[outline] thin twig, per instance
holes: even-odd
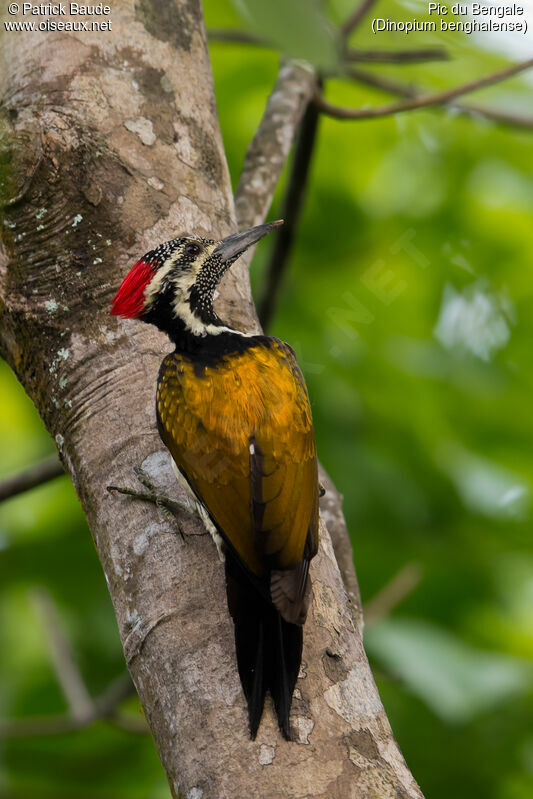
[[[128,672],[125,672],[112,681],[106,688],[102,694],[94,700],[95,713],[97,718],[113,718],[118,707],[124,700],[136,694],[134,685]]]
[[[348,48],[345,52],[344,56],[347,61],[356,62],[406,64],[437,60],[441,61],[450,59],[449,53],[443,48],[431,48],[416,50],[388,51],[386,50],[364,50]]]
[[[465,104],[460,103],[451,106],[456,110],[463,114],[471,116],[477,116],[515,127],[527,129],[533,129],[533,116],[527,117],[522,115],[491,108],[490,107]]]
[[[80,721],[91,718],[94,713],[94,705],[75,661],[71,647],[63,630],[57,610],[49,593],[43,589],[36,589],[31,593],[37,611],[42,621],[46,638],[57,679],[66,698],[73,718]]]
[[[315,101],[321,112],[337,119],[367,119],[376,118],[425,107],[446,104],[458,97],[493,85],[533,67],[533,59],[527,59],[490,75],[469,82],[445,91],[423,96],[414,97],[401,102],[367,108],[359,108],[353,109],[337,106],[326,101],[322,94],[317,92],[315,96]]]
[[[435,60],[446,60],[450,58],[449,53],[443,48],[428,48],[416,50],[364,50],[352,48],[347,48],[343,54],[347,61],[359,62],[407,64]],[[253,33],[244,30],[224,28],[220,29],[209,28],[207,32],[208,40],[214,42],[249,45],[269,49],[276,49],[275,45],[267,40]]]
[[[94,700],[95,713],[92,721],[106,720],[113,725],[128,732],[145,734],[149,732],[149,727],[143,715],[139,716],[126,712],[121,712],[119,709],[122,702],[131,697],[136,695],[136,690],[129,673],[125,672],[110,683],[102,694]]]
[[[363,609],[363,615],[365,623],[367,626],[386,616],[404,600],[409,595],[414,591],[421,581],[423,574],[422,566],[418,563],[412,562],[403,567],[377,594],[364,604]]]
[[[404,83],[403,82],[355,67],[351,66],[345,70],[345,75],[356,81],[361,83],[391,94],[407,98],[412,97],[417,97],[422,94],[422,90],[412,84]]]
[[[65,474],[62,464],[55,455],[54,455],[31,467],[17,474],[6,479],[0,483],[0,502],[4,500],[17,495]]]
[[[282,279],[289,257],[301,212],[316,138],[320,114],[314,103],[310,103],[307,107],[302,121],[281,214],[285,221],[276,238],[267,268],[264,291],[258,305],[258,314],[263,329],[268,330],[277,302]]]
[[[71,714],[59,714],[61,715],[35,716],[11,720],[0,720],[0,740],[59,735],[73,732],[82,729],[92,723],[93,719],[84,719],[86,720],[75,719]]]
[[[274,46],[261,37],[249,32],[236,29],[207,29],[207,36],[209,41],[243,44],[272,49],[274,49]]]
[[[375,74],[352,66],[344,73],[358,82],[388,93],[407,98],[420,97],[423,93],[419,87]],[[529,117],[484,106],[473,105],[460,102],[445,103],[445,107],[450,107],[459,113],[465,115],[482,117],[511,126],[529,129],[533,128],[533,116]]]
[[[346,38],[359,26],[378,0],[363,0],[354,11],[345,21],[340,28],[342,35]]]
[[[143,715],[135,716],[130,713],[119,713],[108,718],[108,722],[114,726],[126,732],[137,734],[148,734],[150,731],[146,720]]]

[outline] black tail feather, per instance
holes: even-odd
[[[290,732],[289,717],[293,693],[300,668],[302,651],[303,635],[302,627],[286,622],[276,609],[274,613],[274,638],[276,642],[272,652],[277,655],[272,664],[270,690],[273,699],[280,730],[286,739],[290,741]]]
[[[267,691],[271,694],[281,732],[286,739],[290,740],[289,716],[293,692],[300,668],[303,635],[301,626],[286,622],[279,613],[259,592],[231,554],[226,555],[226,576],[228,603],[235,627],[235,641],[237,661],[240,679],[248,705],[251,739],[255,739],[261,718]]]

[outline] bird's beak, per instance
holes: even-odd
[[[269,233],[275,228],[283,224],[283,220],[276,220],[276,221],[261,225],[256,226],[246,230],[229,236],[223,239],[213,251],[213,256],[218,255],[223,263],[228,261],[232,262],[251,246]]]

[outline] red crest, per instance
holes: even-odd
[[[113,300],[111,307],[110,314],[120,316],[124,318],[139,318],[142,314],[145,304],[145,290],[156,270],[156,264],[147,262],[141,258],[132,268],[123,281]]]

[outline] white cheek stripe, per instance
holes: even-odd
[[[196,336],[218,335],[224,332],[231,332],[244,337],[250,337],[254,335],[253,333],[245,333],[224,325],[205,324],[191,309],[189,303],[190,291],[205,261],[212,252],[207,252],[203,258],[198,262],[195,271],[176,276],[173,281],[176,291],[173,307],[174,315],[183,321],[187,330]]]
[[[146,307],[152,304],[156,296],[159,292],[162,282],[171,270],[173,265],[172,263],[168,263],[157,270],[154,276],[148,284],[145,290],[145,295]]]
[[[204,337],[208,335],[218,335],[224,332],[230,332],[245,337],[253,337],[256,333],[247,333],[230,327],[225,325],[206,324],[191,310],[187,301],[176,297],[174,304],[174,314],[184,322],[186,329],[194,335]]]
[[[202,257],[192,264],[192,269],[177,274],[172,280],[175,290],[175,297],[173,305],[174,316],[181,318],[187,330],[196,336],[218,335],[224,332],[230,332],[245,337],[252,337],[256,333],[246,333],[224,325],[205,324],[191,309],[189,303],[189,294],[204,263],[211,254],[216,245],[214,244],[206,249]],[[145,290],[146,307],[150,306],[159,292],[163,281],[168,277],[181,253],[179,249],[173,258],[157,271]]]

